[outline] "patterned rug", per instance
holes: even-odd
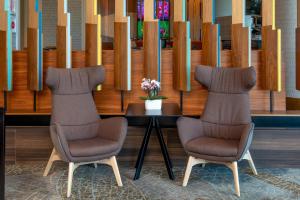
[[[75,171],[71,199],[78,199],[85,200],[92,199],[127,200],[143,199],[148,200],[152,199],[159,200],[195,200],[229,200],[233,199],[266,200],[300,200],[300,169],[272,169],[258,168],[258,176],[253,175],[248,166],[243,163],[240,166],[239,171],[241,194],[240,199],[235,195],[233,179],[231,171],[227,168],[219,165],[207,164],[204,169],[200,166],[194,166],[187,188],[181,187],[185,166],[175,166],[173,170],[176,177],[175,181],[169,180],[164,165],[144,165],[140,179],[136,181],[131,180],[135,171],[134,167],[123,164],[120,165],[120,170],[124,187],[117,187],[115,179],[111,168],[100,164],[97,169],[90,166],[81,166]],[[66,163],[60,162],[55,162],[48,177],[42,176],[46,162],[32,162],[30,163],[20,163],[16,165],[7,165],[6,170],[6,199],[10,200],[15,199],[25,200],[62,199],[66,199],[68,165]]]

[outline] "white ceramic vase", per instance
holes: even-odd
[[[161,110],[162,104],[162,99],[158,99],[156,100],[145,100],[145,109],[148,110]]]

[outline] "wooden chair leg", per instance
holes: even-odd
[[[240,197],[240,190],[239,181],[238,166],[236,161],[234,162],[226,165],[232,170],[233,173],[235,186],[236,195],[239,197]]]
[[[115,156],[114,156],[110,158],[110,165],[112,166],[113,170],[118,186],[122,187],[123,186],[121,178],[119,171],[119,170],[116,158]]]
[[[43,175],[44,177],[47,176],[51,168],[54,161],[61,160],[55,149],[53,148],[52,152],[46,167]]]
[[[186,187],[191,173],[194,161],[194,158],[191,156],[190,155],[188,161],[187,166],[185,172],[185,173],[182,186],[185,187]]]
[[[72,163],[69,163],[68,179],[67,195],[68,199],[71,195],[72,188],[73,174],[76,167],[74,163],[70,162]]]
[[[258,175],[256,168],[251,155],[249,151],[250,150],[248,150],[244,157],[244,160],[245,158],[248,162],[251,168],[254,175]]]

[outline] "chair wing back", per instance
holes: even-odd
[[[98,85],[104,82],[105,72],[104,68],[99,66],[100,67],[91,67],[76,69],[67,69],[49,68],[47,72],[47,78],[46,82],[52,92],[52,110],[51,123],[52,125],[58,123],[63,127],[65,135],[68,140],[72,140],[92,137],[96,135],[99,117],[92,95],[92,90]]]
[[[213,137],[218,137],[228,139],[239,139],[242,132],[243,125],[248,124],[251,122],[249,95],[248,93],[255,84],[256,82],[256,74],[253,67],[245,68],[213,68],[205,66],[197,66],[195,73],[195,77],[197,81],[207,87],[209,92],[208,97],[204,111],[200,119],[204,122],[204,130],[207,135]]]

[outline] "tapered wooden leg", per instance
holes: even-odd
[[[183,182],[182,186],[185,187],[186,187],[191,173],[193,165],[193,163],[194,159],[191,155],[188,160],[188,161],[185,173]]]
[[[68,179],[68,184],[67,193],[67,197],[70,197],[71,195],[72,187],[73,175],[75,168],[75,164],[71,162],[72,163],[69,163]]]
[[[232,170],[233,173],[235,186],[236,195],[239,197],[240,197],[240,190],[239,181],[238,166],[236,161],[234,162],[226,165]]]
[[[118,186],[121,186],[119,187],[123,186],[121,178],[119,171],[118,165],[117,164],[116,157],[114,156],[110,158],[110,163],[113,169],[114,174],[117,182]]]
[[[187,186],[187,185],[191,172],[193,166],[199,164],[205,164],[206,162],[205,160],[194,158],[193,156],[189,156],[189,157],[186,169],[184,178],[182,186],[184,187]]]
[[[243,159],[246,159],[248,162],[252,170],[253,174],[258,175],[257,171],[252,158],[250,153],[249,150],[248,150]]]
[[[46,167],[43,175],[44,177],[47,176],[51,168],[54,161],[61,160],[55,149],[53,147],[53,150],[50,157]]]

